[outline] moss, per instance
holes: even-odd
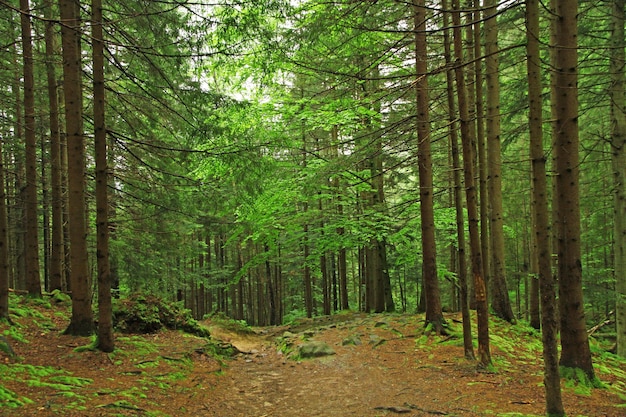
[[[571,387],[576,387],[577,393],[587,393],[594,388],[606,388],[606,385],[595,375],[591,379],[582,368],[575,368],[560,366],[560,374],[562,378],[566,380],[566,386]]]
[[[187,309],[182,308],[179,304],[168,302],[154,295],[134,294],[125,299],[116,300],[113,307],[113,322],[116,329],[123,333],[155,333],[163,328],[174,329],[179,329],[189,333],[204,337],[210,337],[210,331],[202,326],[192,317],[191,312]]]

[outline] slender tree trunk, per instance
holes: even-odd
[[[59,0],[62,22],[63,69],[64,76],[65,119],[67,136],[69,209],[68,207],[70,255],[72,303],[72,314],[71,321],[64,333],[75,335],[91,335],[94,329],[88,261],[85,189],[85,142],[82,119],[82,88],[81,75],[82,71],[80,51],[80,29],[79,4],[71,0]]]
[[[25,212],[26,225],[25,234],[26,287],[30,296],[41,297],[41,282],[39,264],[38,215],[37,190],[37,151],[35,131],[35,109],[33,52],[30,16],[30,6],[28,0],[20,0],[21,19],[24,89],[25,153],[26,161]]]
[[[547,416],[565,416],[561,395],[558,350],[558,326],[556,290],[551,264],[551,258],[548,183],[546,175],[546,157],[543,147],[542,89],[541,81],[539,45],[539,0],[526,0],[527,47],[527,64],[528,78],[530,153],[532,175],[533,235],[536,249],[534,253],[537,259],[532,261],[536,266],[541,296],[541,318],[544,370],[544,384]]]
[[[96,174],[96,208],[97,242],[98,294],[98,310],[99,314],[98,333],[98,348],[104,352],[112,352],[115,346],[113,333],[111,289],[111,280],[109,258],[108,184],[108,163],[105,112],[104,46],[103,31],[102,0],[92,0],[92,42],[93,64],[93,96]]]
[[[502,163],[500,137],[501,130],[500,121],[500,99],[498,42],[497,5],[496,0],[486,0],[485,39],[487,95],[487,142],[489,183],[490,219],[490,224],[492,271],[491,283],[492,293],[492,308],[495,315],[512,323],[516,321],[512,310],[507,288],[506,280],[502,195],[501,174],[501,167]]]
[[[592,382],[595,378],[586,328],[582,287],[581,244],[579,186],[579,149],[577,74],[577,22],[578,4],[577,0],[553,0],[555,17],[553,25],[554,41],[551,51],[554,56],[554,72],[552,76],[555,117],[554,128],[556,164],[556,196],[555,203],[558,215],[556,219],[558,242],[558,268],[561,334],[561,367],[581,369]]]
[[[57,84],[54,58],[56,51],[53,16],[52,12],[53,0],[46,0],[44,7],[44,18],[46,18],[45,35],[46,63],[47,84],[49,103],[50,150],[51,200],[52,213],[51,236],[51,253],[49,269],[49,291],[62,290],[64,254],[62,206],[61,159],[60,132]]]
[[[13,244],[13,251],[16,253],[15,262],[14,289],[27,290],[26,278],[27,274],[26,261],[25,232],[26,227],[25,220],[25,173],[24,165],[25,157],[19,148],[14,146],[11,151],[12,155],[10,159],[14,160],[14,203],[8,207],[13,207],[9,224],[11,227],[9,231],[10,235],[10,239]],[[20,81],[22,76],[19,72],[19,67],[16,43],[13,43],[13,52],[15,68],[14,79],[12,85],[12,91],[15,101],[15,118],[14,125],[16,141],[24,139],[24,123],[22,111],[23,105],[20,92]]]
[[[464,212],[462,193],[461,164],[460,160],[456,118],[456,109],[454,95],[454,71],[446,71],[448,112],[450,123],[449,133],[454,181],[454,195],[457,231],[457,250],[460,307],[462,316],[464,355],[467,359],[475,359],[472,337],[471,321],[469,301],[469,292],[467,278],[466,245],[465,233]],[[451,58],[449,13],[443,13],[444,38],[444,52],[446,63],[451,63]],[[442,0],[442,6],[443,10],[448,10],[448,0]]]
[[[457,88],[457,96],[459,108],[465,182],[468,217],[472,272],[476,297],[478,333],[478,361],[480,367],[488,367],[491,363],[491,359],[489,343],[488,310],[487,292],[482,270],[482,260],[480,247],[479,224],[476,189],[474,177],[472,135],[469,125],[469,117],[466,88],[465,84],[462,64],[463,60],[463,52],[459,4],[459,0],[452,0],[452,16],[454,31],[454,50],[456,60],[455,73]]]
[[[2,149],[4,139],[0,137],[0,320],[10,320],[9,311],[9,284],[10,278],[9,271],[10,267],[9,260],[9,237],[8,233],[7,200],[5,178],[5,172],[4,159]]]
[[[425,317],[426,325],[431,325],[434,332],[438,334],[446,334],[445,321],[443,317],[437,271],[433,192],[434,194],[431,149],[431,138],[429,112],[428,63],[426,29],[427,11],[424,0],[415,0],[413,4],[414,14],[416,69],[416,94],[419,180],[420,190],[420,205],[423,261],[422,265],[426,307]]]
[[[626,55],[625,50],[626,44],[624,31],[625,11],[625,0],[612,0],[612,22],[610,67],[611,87],[609,91],[611,98],[611,132],[612,158],[614,182],[614,267],[616,282],[617,352],[619,356],[626,357],[626,124],[625,75]]]
[[[481,25],[483,21],[481,4],[480,0],[470,0],[469,3],[474,11],[467,16],[474,23],[468,26],[468,38],[472,38],[473,53],[467,58],[474,61],[474,94],[468,94],[475,99],[475,115],[470,114],[470,128],[476,132],[476,155],[478,170],[479,199],[480,231],[481,250],[484,280],[488,289],[491,278],[491,256],[492,250],[491,246],[489,221],[490,211],[488,183],[488,163],[485,128],[484,72],[483,67],[483,60],[478,58],[483,56],[482,46],[483,42],[481,31]],[[470,300],[472,308],[475,308],[475,292]],[[475,119],[475,124],[471,121]]]

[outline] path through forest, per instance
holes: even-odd
[[[474,363],[463,359],[459,340],[453,337],[427,337],[420,332],[424,324],[415,316],[377,316],[353,315],[336,318],[337,322],[305,321],[298,327],[273,329],[270,333],[250,337],[214,329],[214,336],[231,343],[243,352],[231,364],[213,394],[198,412],[211,416],[376,416],[400,414],[411,416],[432,416],[542,415],[544,410],[539,359],[520,345],[518,355],[510,355],[495,346],[496,372],[477,372]],[[570,415],[605,416],[615,417],[623,415],[609,395],[594,395],[594,399],[570,393],[565,394]],[[276,346],[292,342],[292,352],[297,353],[299,347],[308,340],[324,341],[335,351],[334,355],[315,359],[297,360],[288,359]],[[502,338],[504,349],[516,348]]]

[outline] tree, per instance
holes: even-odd
[[[457,245],[458,273],[460,306],[462,317],[463,334],[464,356],[468,359],[475,360],[472,336],[471,318],[469,306],[469,295],[467,277],[467,265],[464,212],[462,189],[461,170],[462,170],[459,153],[457,118],[454,96],[454,70],[447,70],[446,74],[448,113],[450,124],[449,131],[454,187],[454,197]],[[444,39],[444,51],[446,64],[451,64],[452,60],[450,37],[449,13],[443,13]],[[447,0],[443,0],[442,8],[447,10],[448,4]]]
[[[558,325],[556,289],[552,271],[548,198],[548,184],[546,174],[546,156],[543,148],[542,107],[543,109],[539,46],[539,11],[538,0],[526,0],[527,49],[527,58],[529,117],[530,153],[532,173],[533,231],[536,248],[535,252],[537,271],[541,297],[541,321],[544,365],[544,385],[546,400],[546,411],[549,416],[565,416],[561,395],[558,350]]]
[[[614,187],[614,271],[616,282],[617,353],[621,357],[626,357],[626,113],[625,70],[626,61],[625,56],[625,50],[626,44],[624,31],[625,11],[625,0],[612,0],[612,11],[610,45],[610,71],[611,85],[609,91],[611,105],[610,109],[611,125],[611,141]]]
[[[555,115],[553,129],[556,164],[556,188],[555,203],[557,216],[554,220],[558,241],[558,269],[561,345],[562,349],[560,363],[562,367],[580,369],[593,382],[595,378],[586,328],[582,287],[581,244],[579,186],[579,141],[578,118],[577,20],[578,0],[553,0],[554,20],[552,27],[553,44],[551,45],[554,67],[552,75],[552,98]]]
[[[80,22],[79,9],[80,3],[72,0],[59,0],[61,19],[64,23],[61,30],[62,37],[65,114],[68,162],[69,224],[70,228],[70,272],[72,296],[72,314],[70,323],[64,333],[74,335],[89,335],[93,333],[94,328],[90,286],[89,267],[88,263],[85,190],[85,142],[82,117],[82,87],[81,76],[82,72],[80,42]]]
[[[459,109],[461,138],[463,151],[463,160],[467,208],[469,224],[469,234],[471,258],[471,269],[474,283],[478,325],[478,362],[480,367],[488,367],[491,363],[491,358],[489,342],[488,304],[486,286],[483,275],[483,270],[479,232],[479,222],[476,187],[474,178],[472,132],[469,128],[469,117],[467,97],[463,67],[463,49],[461,31],[460,7],[458,0],[453,0],[451,10],[452,14],[454,53],[456,59],[455,66],[455,74],[458,105]]]
[[[10,320],[9,315],[9,249],[8,224],[6,203],[5,178],[5,172],[4,159],[2,149],[2,144],[3,140],[0,140],[0,320]]]
[[[418,154],[420,197],[420,206],[422,239],[423,277],[426,306],[426,324],[431,325],[434,332],[438,334],[446,333],[444,326],[445,322],[442,312],[437,270],[433,193],[434,195],[431,149],[431,138],[429,114],[428,61],[428,53],[426,35],[427,18],[425,4],[423,0],[417,0],[413,2],[414,16],[415,41],[416,93],[417,123]]]
[[[51,242],[51,253],[49,269],[49,291],[59,290],[63,289],[64,266],[65,250],[63,236],[63,207],[62,186],[61,145],[59,117],[57,80],[55,67],[56,47],[56,36],[54,29],[56,24],[53,20],[53,0],[46,0],[43,7],[45,21],[45,47],[47,83],[49,106],[50,144],[51,204],[52,209]]]
[[[41,286],[39,264],[39,259],[37,185],[37,148],[35,130],[35,107],[34,74],[33,54],[29,0],[20,0],[24,86],[24,110],[25,132],[26,175],[25,198],[25,223],[26,227],[25,240],[26,282],[28,293],[32,296],[41,297]]]
[[[502,198],[501,169],[502,164],[500,139],[501,131],[500,108],[499,57],[498,43],[497,2],[493,0],[486,0],[485,5],[485,49],[487,97],[487,112],[486,116],[488,165],[488,190],[490,209],[490,226],[492,270],[491,284],[492,292],[491,297],[493,310],[495,315],[510,322],[516,322],[511,306],[506,283],[505,253]],[[482,206],[487,202],[481,201]]]
[[[98,348],[105,352],[112,352],[114,348],[111,293],[111,280],[109,258],[109,249],[108,192],[107,145],[105,115],[105,88],[104,65],[104,50],[102,4],[102,0],[92,0],[92,42],[93,64],[94,129],[96,173],[96,205],[98,292],[98,311],[99,315],[98,330]]]

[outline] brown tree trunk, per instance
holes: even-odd
[[[625,0],[612,0],[611,52],[610,63],[611,87],[609,91],[611,99],[611,136],[613,173],[615,193],[614,198],[614,266],[616,285],[617,353],[622,357],[626,357],[626,114],[625,67],[626,63],[625,54],[626,43],[624,31],[625,11]]]
[[[28,0],[20,0],[24,86],[25,157],[26,165],[25,208],[25,250],[26,272],[26,288],[30,296],[41,297],[41,280],[39,266],[38,213],[37,190],[37,151],[35,131],[34,69],[30,15],[30,6]]]
[[[475,359],[473,346],[467,275],[466,248],[464,212],[462,193],[461,166],[457,130],[455,101],[454,96],[454,71],[446,71],[448,112],[450,123],[449,133],[454,181],[454,196],[457,232],[457,246],[459,294],[462,317],[464,356],[469,359]],[[444,53],[447,64],[451,62],[449,13],[443,13],[444,38]],[[442,0],[442,6],[443,10],[448,10],[448,0]]]
[[[53,0],[46,0],[44,7],[44,18],[46,18],[45,35],[46,64],[47,84],[49,104],[50,149],[51,201],[52,214],[51,231],[51,253],[49,269],[49,291],[62,290],[64,258],[63,226],[62,211],[61,155],[59,117],[57,83],[54,59],[56,52],[56,47],[53,16],[52,12]]]
[[[9,228],[10,242],[12,245],[12,252],[15,253],[14,266],[15,272],[13,285],[15,289],[23,290],[27,290],[26,277],[26,263],[25,232],[26,227],[25,220],[25,172],[24,165],[25,157],[19,148],[14,147],[11,151],[12,154],[10,159],[15,161],[14,166],[14,188],[13,203],[8,206],[10,216],[9,220],[10,230]],[[16,43],[14,43],[13,48],[14,64],[15,70],[12,86],[12,91],[15,101],[15,120],[14,124],[15,134],[15,139],[18,141],[24,139],[23,103],[20,92],[20,82],[22,75],[20,75]]]
[[[429,112],[428,63],[426,32],[427,11],[424,0],[415,0],[413,4],[414,14],[415,44],[416,59],[415,63],[416,73],[416,94],[419,180],[420,190],[420,206],[422,241],[422,268],[426,309],[425,313],[426,325],[430,325],[435,333],[440,334],[446,333],[440,297],[440,292],[437,272],[435,228],[434,220],[433,181],[431,146],[431,138]]]
[[[556,163],[556,197],[555,202],[557,213],[556,223],[558,240],[558,268],[561,334],[561,367],[581,369],[592,382],[595,378],[586,328],[582,287],[581,244],[579,192],[579,148],[577,77],[577,18],[578,8],[577,0],[553,0],[554,10],[553,34],[555,42],[550,50],[554,57],[554,72],[552,76],[555,114],[554,130]]]
[[[70,256],[72,303],[72,314],[70,324],[64,333],[75,335],[91,335],[94,329],[93,314],[91,306],[91,294],[89,270],[88,264],[85,189],[85,142],[82,119],[82,86],[81,77],[82,71],[80,51],[80,32],[79,4],[71,0],[59,0],[61,19],[64,23],[62,31],[65,113],[66,130],[67,134],[69,208],[68,208]]]
[[[544,367],[544,387],[546,399],[546,415],[557,417],[565,415],[561,395],[558,350],[558,319],[557,315],[556,286],[552,273],[550,236],[551,236],[549,217],[548,183],[546,175],[546,157],[543,147],[542,111],[543,107],[540,65],[539,40],[539,0],[526,0],[527,47],[527,57],[529,113],[530,154],[532,173],[532,212],[533,216],[532,220],[536,259],[532,260],[536,267],[541,296],[541,321]],[[533,282],[538,280],[533,277]]]
[[[492,294],[492,308],[495,315],[511,323],[515,322],[506,283],[506,276],[502,196],[501,173],[501,167],[502,163],[500,137],[501,132],[500,119],[499,52],[497,40],[498,33],[497,14],[497,2],[493,0],[486,0],[485,37],[487,101],[487,142],[489,186],[490,218],[490,224],[492,272],[491,282]]]
[[[463,60],[463,54],[459,0],[452,0],[452,16],[454,31],[454,49],[456,61],[455,71],[460,119],[461,134],[463,153],[463,159],[467,206],[469,225],[469,233],[471,257],[471,267],[474,283],[477,313],[478,335],[478,358],[479,366],[486,367],[491,364],[491,359],[489,343],[489,326],[487,294],[482,269],[482,262],[479,231],[479,221],[473,163],[474,157],[472,133],[469,127],[469,116],[466,89],[462,64]]]
[[[97,242],[98,296],[98,310],[99,314],[98,333],[98,348],[104,352],[112,352],[115,346],[113,334],[111,284],[109,255],[108,182],[108,163],[105,112],[104,46],[103,31],[102,0],[92,0],[92,23],[93,83],[94,131],[96,174],[96,208]]]
[[[5,168],[2,148],[3,140],[0,138],[0,320],[10,320],[9,313],[9,263],[9,245],[8,224],[6,200]]]

